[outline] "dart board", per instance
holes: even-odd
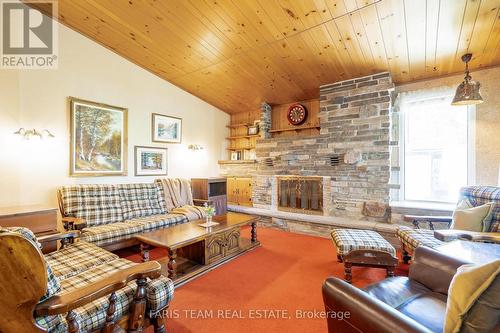
[[[307,115],[307,109],[302,105],[297,103],[290,106],[287,113],[287,118],[291,125],[299,125],[303,123],[306,119]]]

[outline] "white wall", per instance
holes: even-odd
[[[192,177],[215,176],[219,174],[217,160],[226,156],[224,139],[228,134],[229,115],[192,95],[161,79],[72,30],[59,24],[59,65],[57,70],[0,70],[0,207],[25,204],[56,204],[55,192],[60,185],[84,183],[150,182],[156,177],[134,177],[134,145],[168,147],[168,159],[169,177]],[[128,108],[128,177],[69,178],[69,112],[67,102],[69,96]],[[183,135],[181,144],[160,144],[151,142],[151,113],[159,113],[183,118]],[[12,133],[20,127],[50,130],[55,135],[55,139],[24,141]],[[200,144],[205,148],[201,151],[195,152],[187,150],[187,144]]]

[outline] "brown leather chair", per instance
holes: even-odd
[[[398,332],[442,332],[443,330],[448,289],[451,281],[458,267],[467,263],[447,256],[427,247],[418,247],[415,252],[415,261],[410,267],[409,276],[389,278],[369,286],[363,290],[356,288],[340,279],[332,277],[326,279],[323,285],[323,297],[326,311],[332,314],[328,318],[328,329],[330,333],[365,332],[389,333]],[[338,311],[349,313],[348,318],[345,314],[343,320],[339,320]],[[333,312],[338,313],[335,317]]]

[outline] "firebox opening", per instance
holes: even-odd
[[[322,177],[300,176],[285,176],[283,177],[278,177],[278,210],[295,212],[300,213],[323,215],[323,192]]]

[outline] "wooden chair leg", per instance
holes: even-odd
[[[344,262],[345,280],[346,282],[351,283],[352,283],[352,263],[348,263]]]
[[[145,316],[146,306],[146,278],[137,279],[137,289],[134,298],[130,307],[129,316],[129,324],[128,333],[138,333],[143,331],[143,325]]]
[[[117,298],[115,292],[114,292],[110,295],[109,300],[109,305],[107,311],[105,324],[102,330],[102,333],[112,333],[115,327],[115,320],[116,302]]]
[[[165,322],[164,318],[161,317],[163,316],[157,316],[151,319],[153,324],[154,329],[154,333],[166,333]]]
[[[402,259],[405,264],[409,264],[409,262],[411,259],[412,258],[406,250],[403,250],[403,254]]]
[[[76,315],[74,311],[72,310],[67,313],[66,319],[68,327],[68,333],[78,333],[79,331],[79,326],[77,321],[76,320]]]

